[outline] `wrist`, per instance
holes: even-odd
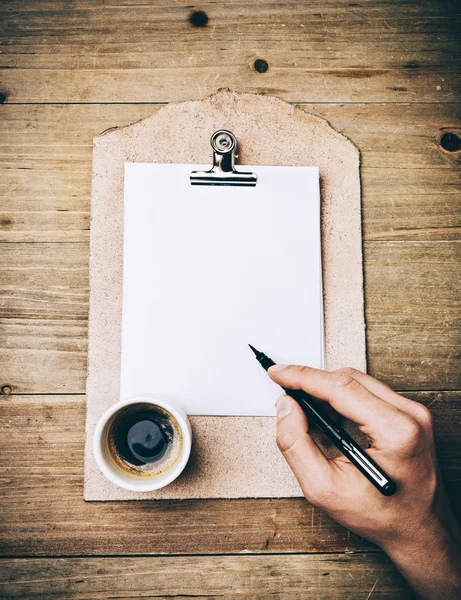
[[[442,588],[447,599],[456,598],[461,591],[461,576],[460,572],[461,550],[458,528],[449,529],[435,516],[431,516],[420,526],[415,526],[411,534],[398,536],[383,545],[383,549],[416,592],[423,598],[440,598],[439,594]]]
[[[419,525],[414,525],[410,531],[406,531],[395,535],[381,545],[382,548],[395,563],[403,564],[414,562],[415,556],[423,556],[445,548],[447,535],[445,529],[437,518],[429,518]]]

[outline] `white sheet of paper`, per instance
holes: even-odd
[[[176,400],[189,415],[275,415],[274,402],[282,391],[259,366],[247,344],[251,343],[278,362],[303,364],[324,368],[320,225],[319,171],[317,167],[262,167],[240,166],[238,170],[256,172],[258,179],[256,187],[191,186],[189,176],[191,171],[210,168],[202,165],[182,165],[126,163],[125,168],[123,304],[120,395],[122,399],[139,394],[151,394]]]

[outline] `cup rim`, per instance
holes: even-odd
[[[173,401],[164,399],[154,395],[146,394],[119,400],[108,408],[99,419],[96,425],[93,436],[93,456],[101,472],[111,483],[123,489],[136,492],[146,492],[158,490],[172,483],[183,471],[190,457],[192,442],[192,433],[190,423],[186,414],[178,404]],[[105,430],[113,415],[125,406],[138,403],[147,403],[162,408],[171,414],[178,424],[180,428],[183,440],[183,444],[180,455],[172,467],[164,473],[150,477],[137,478],[124,473],[109,462],[102,447],[105,439]]]

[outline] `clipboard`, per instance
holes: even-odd
[[[190,174],[204,185],[222,185],[225,178],[241,177],[245,164],[290,166],[319,165],[322,185],[322,242],[326,346],[326,367],[332,369],[347,365],[366,370],[363,307],[359,158],[358,150],[324,121],[274,98],[223,91],[202,101],[168,105],[156,114],[140,122],[95,138],[93,165],[90,258],[90,298],[87,433],[85,456],[85,500],[98,500],[185,498],[286,497],[301,495],[300,488],[275,444],[275,417],[191,417],[194,436],[193,456],[186,470],[178,480],[164,489],[143,494],[129,492],[112,486],[99,472],[92,456],[91,441],[96,422],[107,407],[118,400],[120,368],[123,232],[123,170],[125,162],[146,162],[206,164],[210,131],[234,133],[240,145],[239,169],[235,169],[235,155],[224,152],[213,157],[212,172]],[[235,185],[258,185],[252,173],[249,178],[234,179]]]

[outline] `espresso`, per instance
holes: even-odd
[[[182,447],[182,437],[179,425],[172,415],[161,407],[147,403],[139,403],[129,405],[119,410],[113,417],[108,427],[107,434],[107,451],[116,465],[124,471],[141,477],[158,475],[166,471],[174,465],[179,457]]]

